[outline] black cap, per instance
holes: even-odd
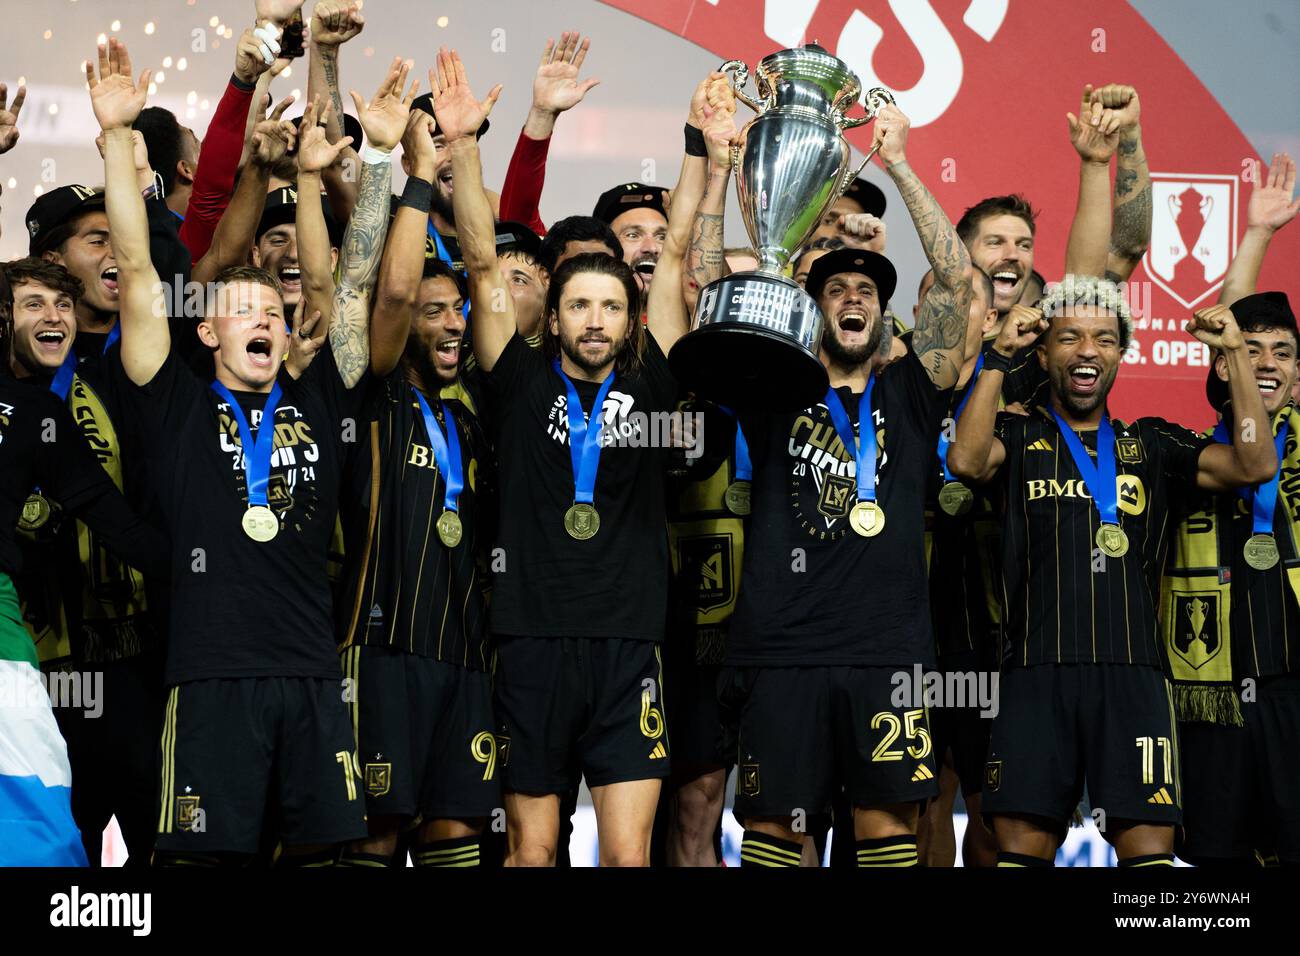
[[[666,217],[665,204],[664,200],[667,190],[662,187],[646,185],[638,182],[620,184],[604,193],[598,198],[592,216],[610,225],[621,214],[632,209],[645,207],[654,209]]]
[[[352,137],[351,148],[360,152],[364,142],[364,132],[358,119],[345,113],[343,117],[343,135]],[[289,120],[295,129],[300,131],[302,117],[301,115]],[[294,147],[287,151],[287,155],[297,155],[297,143],[295,142]]]
[[[894,293],[897,281],[896,271],[892,264],[885,256],[871,251],[846,248],[832,251],[820,257],[813,263],[805,284],[805,291],[815,299],[820,296],[822,289],[829,278],[839,273],[859,273],[872,279],[876,285],[882,312]]]
[[[539,259],[541,244],[541,238],[525,224],[513,221],[497,221],[495,228],[495,237],[496,251],[498,255],[512,251],[522,252],[535,260]]]
[[[104,191],[82,185],[69,185],[54,189],[41,195],[28,210],[26,221],[29,237],[29,254],[35,256],[49,250],[44,241],[53,230],[73,216],[84,211],[105,209]]]
[[[1265,328],[1291,332],[1300,343],[1300,328],[1285,292],[1270,291],[1253,294],[1237,300],[1230,307],[1238,326],[1244,330],[1251,327],[1258,329]],[[1230,392],[1228,383],[1218,377],[1215,367],[1216,352],[1212,357],[1205,388],[1206,396],[1212,407],[1220,411],[1229,402]]]
[[[437,123],[437,119],[432,107],[432,97],[428,92],[417,97],[412,101],[411,109],[420,110],[434,118],[433,135],[442,135]],[[477,132],[476,138],[481,138],[489,128],[490,122],[486,117]]]
[[[255,232],[255,241],[271,228],[296,221],[297,191],[295,187],[285,186],[276,189],[268,194],[264,210]],[[321,195],[321,200],[331,247],[342,247],[343,228],[334,217],[325,197]]]
[[[858,203],[864,211],[879,218],[883,216],[886,208],[886,197],[882,190],[866,179],[860,177],[853,180],[843,194],[841,198],[848,198]]]

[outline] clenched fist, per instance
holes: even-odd
[[[1016,304],[1010,310],[992,347],[1004,357],[1012,357],[1019,351],[1034,344],[1041,334],[1046,332],[1049,324],[1043,315],[1042,309]]]
[[[1244,340],[1234,315],[1227,305],[1219,304],[1197,310],[1187,325],[1187,331],[1200,341],[1213,348],[1228,351],[1233,351],[1244,347]]]

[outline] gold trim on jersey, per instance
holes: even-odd
[[[175,805],[173,794],[175,767],[175,749],[177,729],[179,685],[172,687],[168,695],[161,739],[161,753],[162,757],[160,815],[158,825],[158,833],[163,834],[173,833]]]

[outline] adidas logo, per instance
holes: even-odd
[[[1166,789],[1163,787],[1146,800],[1150,804],[1173,806],[1173,802]]]
[[[911,778],[911,782],[922,782],[934,779],[932,771],[925,765],[919,765]]]
[[[1039,451],[1052,452],[1053,448],[1049,441],[1045,438],[1041,438],[1028,446],[1027,451]]]
[[[652,750],[649,755],[649,759],[662,759],[667,757],[667,752],[665,747],[663,741],[659,741]]]

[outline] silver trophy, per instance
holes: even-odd
[[[850,149],[841,131],[868,123],[893,97],[884,89],[869,90],[862,117],[850,118],[844,114],[859,100],[861,82],[844,62],[815,45],[775,52],[759,62],[756,85],[761,99],[757,102],[743,92],[749,70],[741,60],[726,61],[719,69],[732,74],[735,96],[758,114],[740,132],[731,157],[743,219],[759,263],[757,270],[725,276],[701,289],[691,331],[672,348],[670,361],[678,381],[701,397],[742,408],[776,411],[801,409],[821,400],[829,384],[818,355],[823,318],[814,300],[783,272],[792,255],[813,231],[827,208],[843,193],[874,155],[874,148],[855,170],[850,163]]]

